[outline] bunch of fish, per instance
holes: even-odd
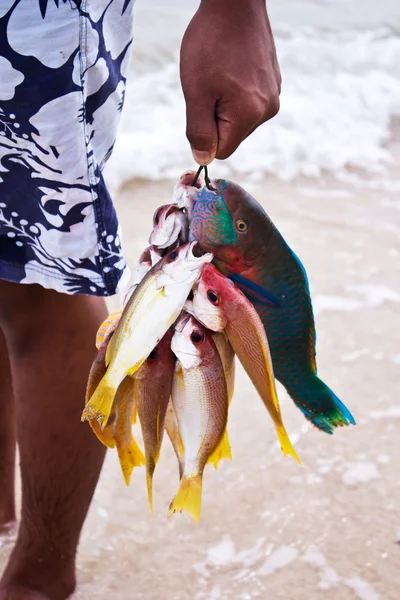
[[[149,246],[142,254],[122,311],[110,315],[100,328],[96,340],[98,352],[90,373],[83,419],[88,421],[100,441],[108,447],[116,447],[127,485],[134,467],[145,464],[149,504],[152,509],[152,478],[160,453],[164,429],[170,438],[179,464],[180,485],[168,512],[185,511],[197,521],[200,516],[203,472],[207,463],[217,465],[222,458],[232,458],[227,429],[229,405],[233,395],[236,353],[272,418],[282,451],[300,462],[285,430],[275,386],[276,377],[309,421],[326,433],[332,433],[336,427],[355,423],[351,414],[332,391],[317,377],[315,354],[315,330],[309,288],[304,268],[257,201],[236,184],[223,180],[204,181],[200,175],[188,171],[176,184],[172,203],[156,210]],[[132,425],[138,417],[143,432],[144,456],[132,433]]]

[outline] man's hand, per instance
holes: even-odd
[[[281,79],[274,43],[264,0],[202,0],[199,8],[189,25],[182,41],[180,69],[182,86],[187,106],[187,135],[196,163],[203,165],[209,164],[214,158],[223,159],[231,155],[245,138],[261,124],[275,116],[279,109],[279,99]]]

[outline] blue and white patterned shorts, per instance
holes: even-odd
[[[112,151],[124,99],[126,79],[132,44],[133,14],[133,0],[0,0],[0,279],[23,283],[35,283],[68,294],[112,295],[125,287],[129,274],[121,252],[121,238],[116,214],[102,176],[102,170]]]

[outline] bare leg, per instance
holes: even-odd
[[[0,497],[0,532],[3,527],[13,523],[15,520],[15,462],[16,440],[16,430],[11,375],[8,356],[8,352],[5,339],[0,328],[0,480],[1,484]]]
[[[0,583],[0,600],[65,600],[75,588],[75,555],[80,533],[98,478],[106,451],[93,434],[87,423],[81,423],[80,418],[84,403],[86,381],[95,350],[94,341],[97,328],[106,315],[104,299],[83,296],[68,296],[33,285],[21,285],[0,281],[0,324],[6,337],[9,353],[16,406],[17,433],[20,456],[22,484],[22,511],[18,539]]]

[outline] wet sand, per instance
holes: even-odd
[[[310,427],[279,385],[278,389],[287,428],[303,466],[280,454],[271,421],[244,372],[239,367],[228,427],[234,461],[222,463],[216,472],[211,466],[205,472],[202,517],[197,527],[183,514],[167,520],[168,506],[178,484],[177,464],[167,437],[164,441],[161,459],[154,476],[154,515],[149,514],[143,468],[134,472],[130,488],[125,487],[115,451],[110,451],[83,532],[78,561],[79,588],[73,600],[165,600],[244,600],[273,598],[277,600],[398,600],[400,592],[400,404],[398,393],[400,360],[399,331],[400,283],[400,182],[365,189],[326,180],[283,184],[271,179],[250,189],[264,207],[307,267],[316,315],[318,372],[352,411],[358,424],[328,436]],[[119,192],[117,207],[124,230],[125,252],[131,267],[145,246],[155,207],[169,201],[174,182],[151,183],[138,181]],[[0,568],[5,562],[12,542],[3,538],[0,542]],[[118,299],[111,299],[110,308],[115,308]]]

